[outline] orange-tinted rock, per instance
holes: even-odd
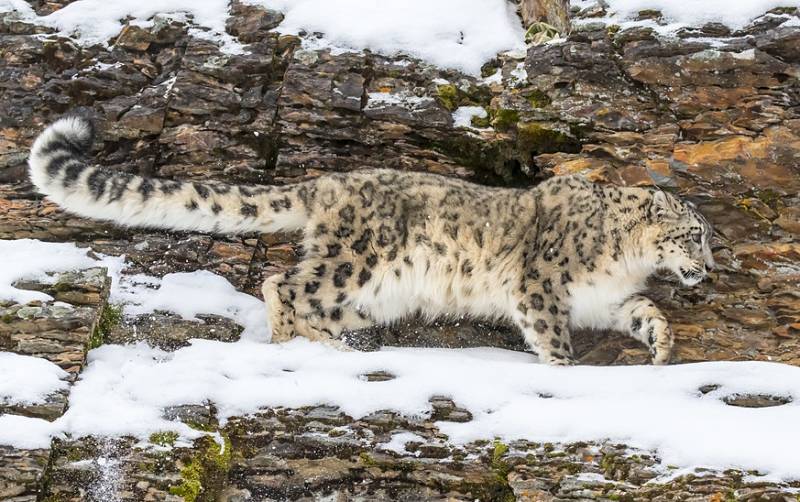
[[[786,231],[795,234],[800,235],[800,207],[787,207],[779,210],[778,214],[779,214],[778,218],[773,222]]]

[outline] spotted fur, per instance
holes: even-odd
[[[42,192],[73,213],[127,225],[227,233],[303,229],[305,257],[295,268],[267,279],[262,290],[269,309],[274,342],[299,335],[337,345],[351,332],[418,314],[431,318],[449,315],[464,315],[505,320],[517,325],[531,349],[547,364],[572,363],[570,329],[578,327],[619,329],[648,346],[656,364],[668,363],[673,340],[666,319],[653,302],[641,295],[647,278],[660,268],[672,271],[686,286],[697,284],[714,264],[709,245],[712,228],[694,207],[667,193],[651,189],[595,185],[578,176],[556,177],[530,189],[491,188],[426,173],[374,170],[329,174],[310,181],[282,187],[189,183],[140,177],[89,166],[82,157],[92,144],[90,123],[75,116],[57,121],[36,140],[29,158],[31,177]]]

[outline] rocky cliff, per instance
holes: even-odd
[[[600,4],[573,11],[574,29],[564,42],[530,46],[526,53],[500,55],[483,67],[483,78],[440,69],[410,57],[306,49],[297,37],[274,32],[282,14],[233,1],[226,30],[247,46],[243,54],[228,54],[211,42],[190,34],[187,24],[157,17],[149,28],[130,23],[108,46],[81,46],[64,37],[37,36],[49,30],[20,20],[12,12],[0,15],[0,238],[75,241],[107,254],[125,254],[136,272],[156,273],[205,269],[221,274],[242,290],[258,295],[260,282],[297,260],[297,235],[275,235],[228,239],[204,235],[122,230],[65,214],[36,194],[24,173],[28,148],[38,132],[60,114],[76,107],[91,107],[100,124],[95,159],[115,169],[179,179],[215,179],[233,182],[283,184],[331,172],[376,167],[429,171],[491,185],[532,186],[550,176],[581,172],[597,182],[664,187],[691,199],[715,226],[714,253],[719,266],[710,281],[686,290],[667,280],[652,283],[652,296],[670,319],[677,338],[674,362],[718,360],[768,360],[800,365],[800,28],[797,9],[778,9],[737,31],[713,23],[661,37],[653,28],[627,28],[591,21],[604,13]],[[283,498],[385,500],[707,499],[791,500],[792,489],[767,483],[748,484],[741,472],[687,474],[661,484],[646,483],[657,475],[653,455],[608,444],[478,443],[462,449],[448,446],[433,421],[471,419],[457,404],[433,396],[434,416],[422,421],[386,412],[356,422],[334,409],[271,410],[219,426],[211,404],[168,411],[199,428],[220,431],[230,449],[206,441],[170,448],[175,437],[152,438],[162,449],[147,449],[127,439],[112,443],[84,440],[55,442],[51,451],[0,449],[0,496],[16,500],[112,500],[106,489],[127,500],[262,500]],[[102,270],[65,277],[55,296],[80,308],[68,314],[46,306],[1,304],[0,348],[48,358],[77,375],[104,311],[109,288]],[[522,349],[521,340],[506,327],[464,323],[423,326],[412,323],[380,334],[384,344],[458,347],[477,343]],[[180,347],[190,337],[236,340],[238,327],[218,318],[212,329],[165,315],[128,321],[104,331],[111,342],[143,338],[165,347]],[[584,364],[630,364],[647,362],[646,349],[615,333],[579,335],[576,346]],[[409,451],[391,453],[374,449],[398,428],[418,434]],[[52,419],[65,410],[66,394],[47,406],[12,412]],[[484,109],[465,127],[454,123],[453,112],[467,105]],[[62,2],[32,2],[40,14],[59,9]],[[660,12],[644,11],[639,15],[659,21]]]

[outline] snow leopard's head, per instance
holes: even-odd
[[[710,245],[713,230],[710,224],[695,208],[691,203],[683,201],[663,191],[654,191],[650,212],[650,217],[659,230],[654,243],[659,267],[670,270],[679,278],[684,285],[693,286],[701,282],[715,265]]]

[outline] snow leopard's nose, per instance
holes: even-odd
[[[704,265],[706,272],[712,271],[715,267],[715,261],[712,254],[708,251],[704,253]]]

